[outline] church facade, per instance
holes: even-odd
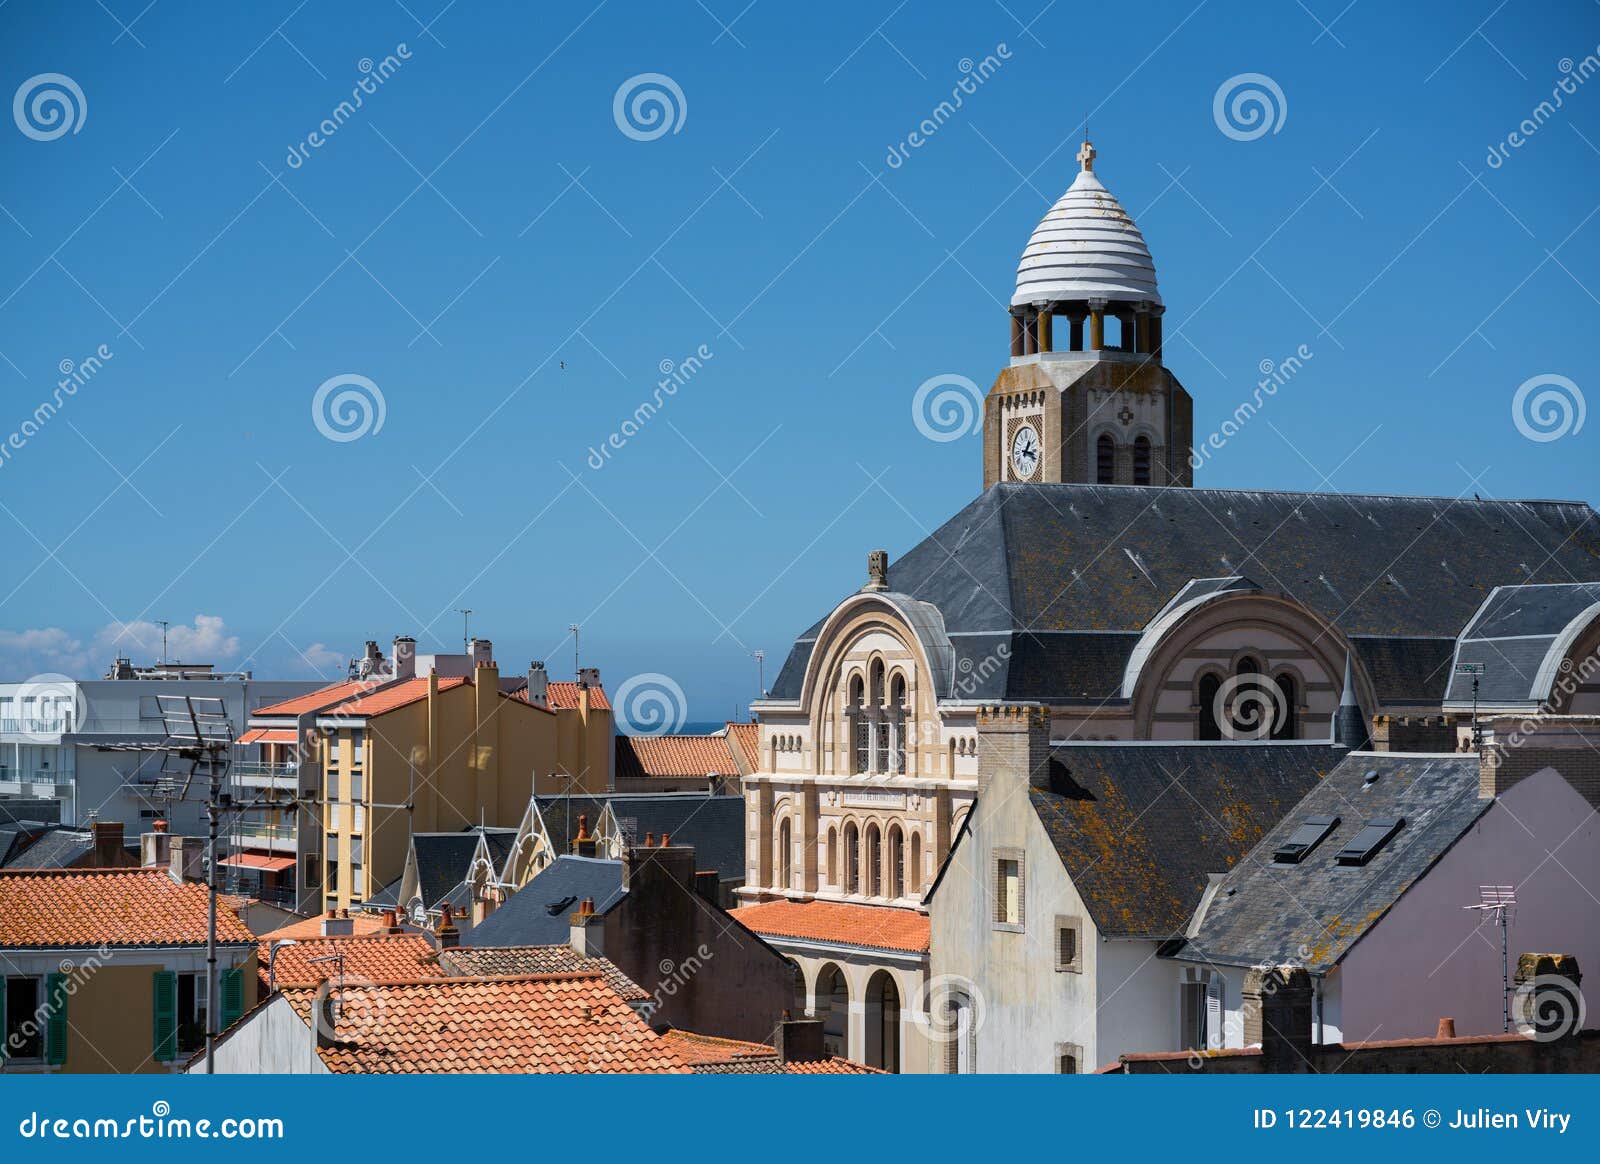
[[[1198,489],[1191,484],[1192,400],[1162,360],[1162,302],[1143,235],[1093,172],[1094,149],[1085,142],[1078,178],[1034,230],[1020,262],[1010,314],[1011,354],[986,398],[982,494],[899,558],[872,551],[865,580],[797,638],[772,689],[758,705],[760,762],[746,778],[747,866],[739,917],[795,962],[797,1009],[821,1018],[836,1052],[896,1071],[971,1071],[962,1024],[977,1022],[979,1001],[951,995],[928,921],[928,893],[938,879],[965,878],[996,933],[1017,932],[1059,962],[1058,930],[1028,936],[1026,862],[991,845],[980,860],[950,860],[1022,714],[1043,758],[1054,744],[1093,744],[1113,791],[1118,758],[1141,746],[1214,744],[1229,749],[1313,745],[1452,754],[1471,743],[1474,710],[1456,664],[1490,659],[1476,711],[1600,714],[1600,675],[1575,664],[1600,648],[1600,519],[1587,504]],[[1299,796],[1263,790],[1254,831],[1217,850],[1217,860],[1235,861]],[[1012,763],[1010,789],[1026,794],[1029,774]]]

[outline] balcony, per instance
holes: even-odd
[[[54,770],[21,770],[9,768],[0,768],[0,795],[13,795],[50,798],[71,794],[74,784],[73,774]]]
[[[229,771],[240,786],[254,788],[264,788],[294,792],[299,789],[299,766],[293,763],[279,764],[251,761],[234,763]]]
[[[13,736],[23,736],[33,740],[59,736],[64,733],[69,733],[73,730],[71,716],[62,717],[0,718],[0,735]]]
[[[296,850],[297,827],[293,824],[281,824],[277,825],[246,821],[238,824],[230,833],[240,846],[259,848],[276,853],[294,854]]]

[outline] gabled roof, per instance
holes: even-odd
[[[513,977],[439,978],[363,984],[355,1003],[344,1010],[351,1020],[335,1023],[333,1045],[317,1048],[322,1062],[334,1073],[687,1073],[683,1061],[598,974],[552,974]],[[310,1027],[315,990],[287,990],[282,995],[297,1016]]]
[[[1254,743],[1088,744],[1056,747],[1048,776],[1029,790],[1032,806],[1102,936],[1166,939],[1182,935],[1206,891],[1210,874],[1231,870],[1346,754],[1332,744]]]
[[[58,827],[53,827],[29,834],[33,837],[30,843],[17,846],[17,851],[2,866],[9,870],[38,870],[70,868],[94,852],[95,846],[91,832]]]
[[[1221,883],[1197,931],[1178,957],[1230,964],[1292,962],[1317,975],[1335,964],[1493,803],[1479,797],[1479,762],[1476,754],[1437,756],[1397,753],[1352,753],[1283,817]],[[1404,826],[1363,865],[1340,865],[1337,854],[1372,820],[1404,820]],[[1338,817],[1339,824],[1296,864],[1276,864],[1274,854],[1309,816]]]
[[[489,946],[446,949],[440,952],[440,961],[453,974],[468,976],[492,976],[558,973],[597,973],[627,1002],[642,1002],[651,996],[606,958],[580,956],[569,944],[540,946],[500,947]]]
[[[1444,694],[1452,642],[1494,586],[1600,579],[1600,516],[1580,502],[1486,500],[1068,484],[1001,484],[992,486],[890,566],[888,587],[939,608],[966,700],[1102,701],[1118,697],[1123,673],[1143,629],[1191,580],[1241,575],[1312,610],[1351,639],[1384,702],[1439,702]],[[797,700],[820,622],[799,637],[772,691],[774,701]]]
[[[753,932],[767,937],[800,939],[839,945],[925,954],[930,946],[930,923],[927,915],[906,909],[823,901],[800,902],[784,900],[774,900],[732,910],[731,915]]]
[[[621,861],[562,855],[460,938],[464,946],[546,946],[566,943],[570,938],[570,918],[585,897],[594,900],[597,913],[603,914],[623,896]]]
[[[616,736],[616,775],[619,779],[680,778],[705,778],[712,774],[736,778],[742,773],[728,734],[726,730],[716,733],[649,736]]]
[[[571,853],[580,815],[586,815],[591,831],[597,827],[608,804],[626,840],[642,843],[647,834],[670,834],[675,843],[693,846],[698,869],[716,869],[723,880],[742,880],[745,874],[745,805],[743,795],[707,795],[696,792],[678,793],[619,793],[606,796],[541,796],[534,798],[550,835],[552,846],[559,853]]]
[[[207,887],[197,882],[175,882],[165,869],[0,871],[0,948],[194,946],[207,942]],[[230,909],[218,910],[218,941],[228,945],[255,945],[256,939]]]
[[[291,717],[318,710],[374,689],[373,682],[365,680],[345,680],[309,693],[258,708],[248,713],[252,717]]]
[[[395,682],[365,694],[359,694],[320,710],[319,716],[346,718],[364,718],[377,716],[427,699],[429,679],[424,676]],[[470,684],[464,676],[437,678],[438,690],[444,692]]]
[[[264,992],[270,976],[277,988],[315,987],[325,980],[367,980],[414,979],[433,976],[444,977],[451,972],[439,965],[439,958],[429,938],[419,933],[375,934],[304,938],[278,948],[275,960],[272,956],[273,941],[263,940],[258,949],[258,971]],[[336,956],[342,961],[314,961]]]
[[[824,1059],[783,1063],[772,1045],[709,1036],[673,1029],[661,1035],[697,1074],[881,1074],[880,1070],[843,1058],[828,1055]]]

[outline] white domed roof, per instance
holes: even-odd
[[[1094,152],[1087,142],[1079,155],[1085,168],[1036,227],[1020,260],[1013,307],[1044,301],[1080,301],[1098,297],[1119,302],[1161,302],[1152,257],[1134,221],[1092,172]]]

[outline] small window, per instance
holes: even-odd
[[[1057,1045],[1056,1049],[1055,1064],[1056,1073],[1066,1075],[1073,1075],[1081,1073],[1082,1050],[1077,1044],[1062,1043]]]
[[[1378,818],[1368,820],[1337,855],[1337,864],[1344,866],[1365,866],[1405,825],[1404,818]]]
[[[1133,447],[1133,472],[1135,485],[1151,485],[1151,444],[1147,436],[1141,435],[1135,439]]]
[[[1315,815],[1306,818],[1296,829],[1293,834],[1274,851],[1273,861],[1280,863],[1298,864],[1341,822],[1339,816]]]
[[[1221,678],[1214,673],[1208,673],[1199,680],[1197,687],[1197,738],[1202,741],[1219,740],[1223,737],[1217,705],[1218,697],[1221,690]]]
[[[996,927],[1021,932],[1024,927],[1024,865],[1021,850],[1000,850],[996,855],[994,862],[994,902],[993,919]]]
[[[42,1001],[41,979],[27,976],[15,976],[3,979],[4,995],[5,1057],[14,1060],[42,1060],[44,1056],[44,1024],[37,1020]]]
[[[1062,972],[1082,972],[1081,951],[1081,923],[1078,918],[1056,917],[1056,970]]]
[[[1101,434],[1096,443],[1096,484],[1114,484],[1115,468],[1115,443],[1111,434]]]
[[[177,1042],[179,1053],[189,1053],[197,1050],[204,1045],[207,1020],[206,996],[208,981],[205,972],[192,973],[184,972],[176,975],[176,1002]]]

